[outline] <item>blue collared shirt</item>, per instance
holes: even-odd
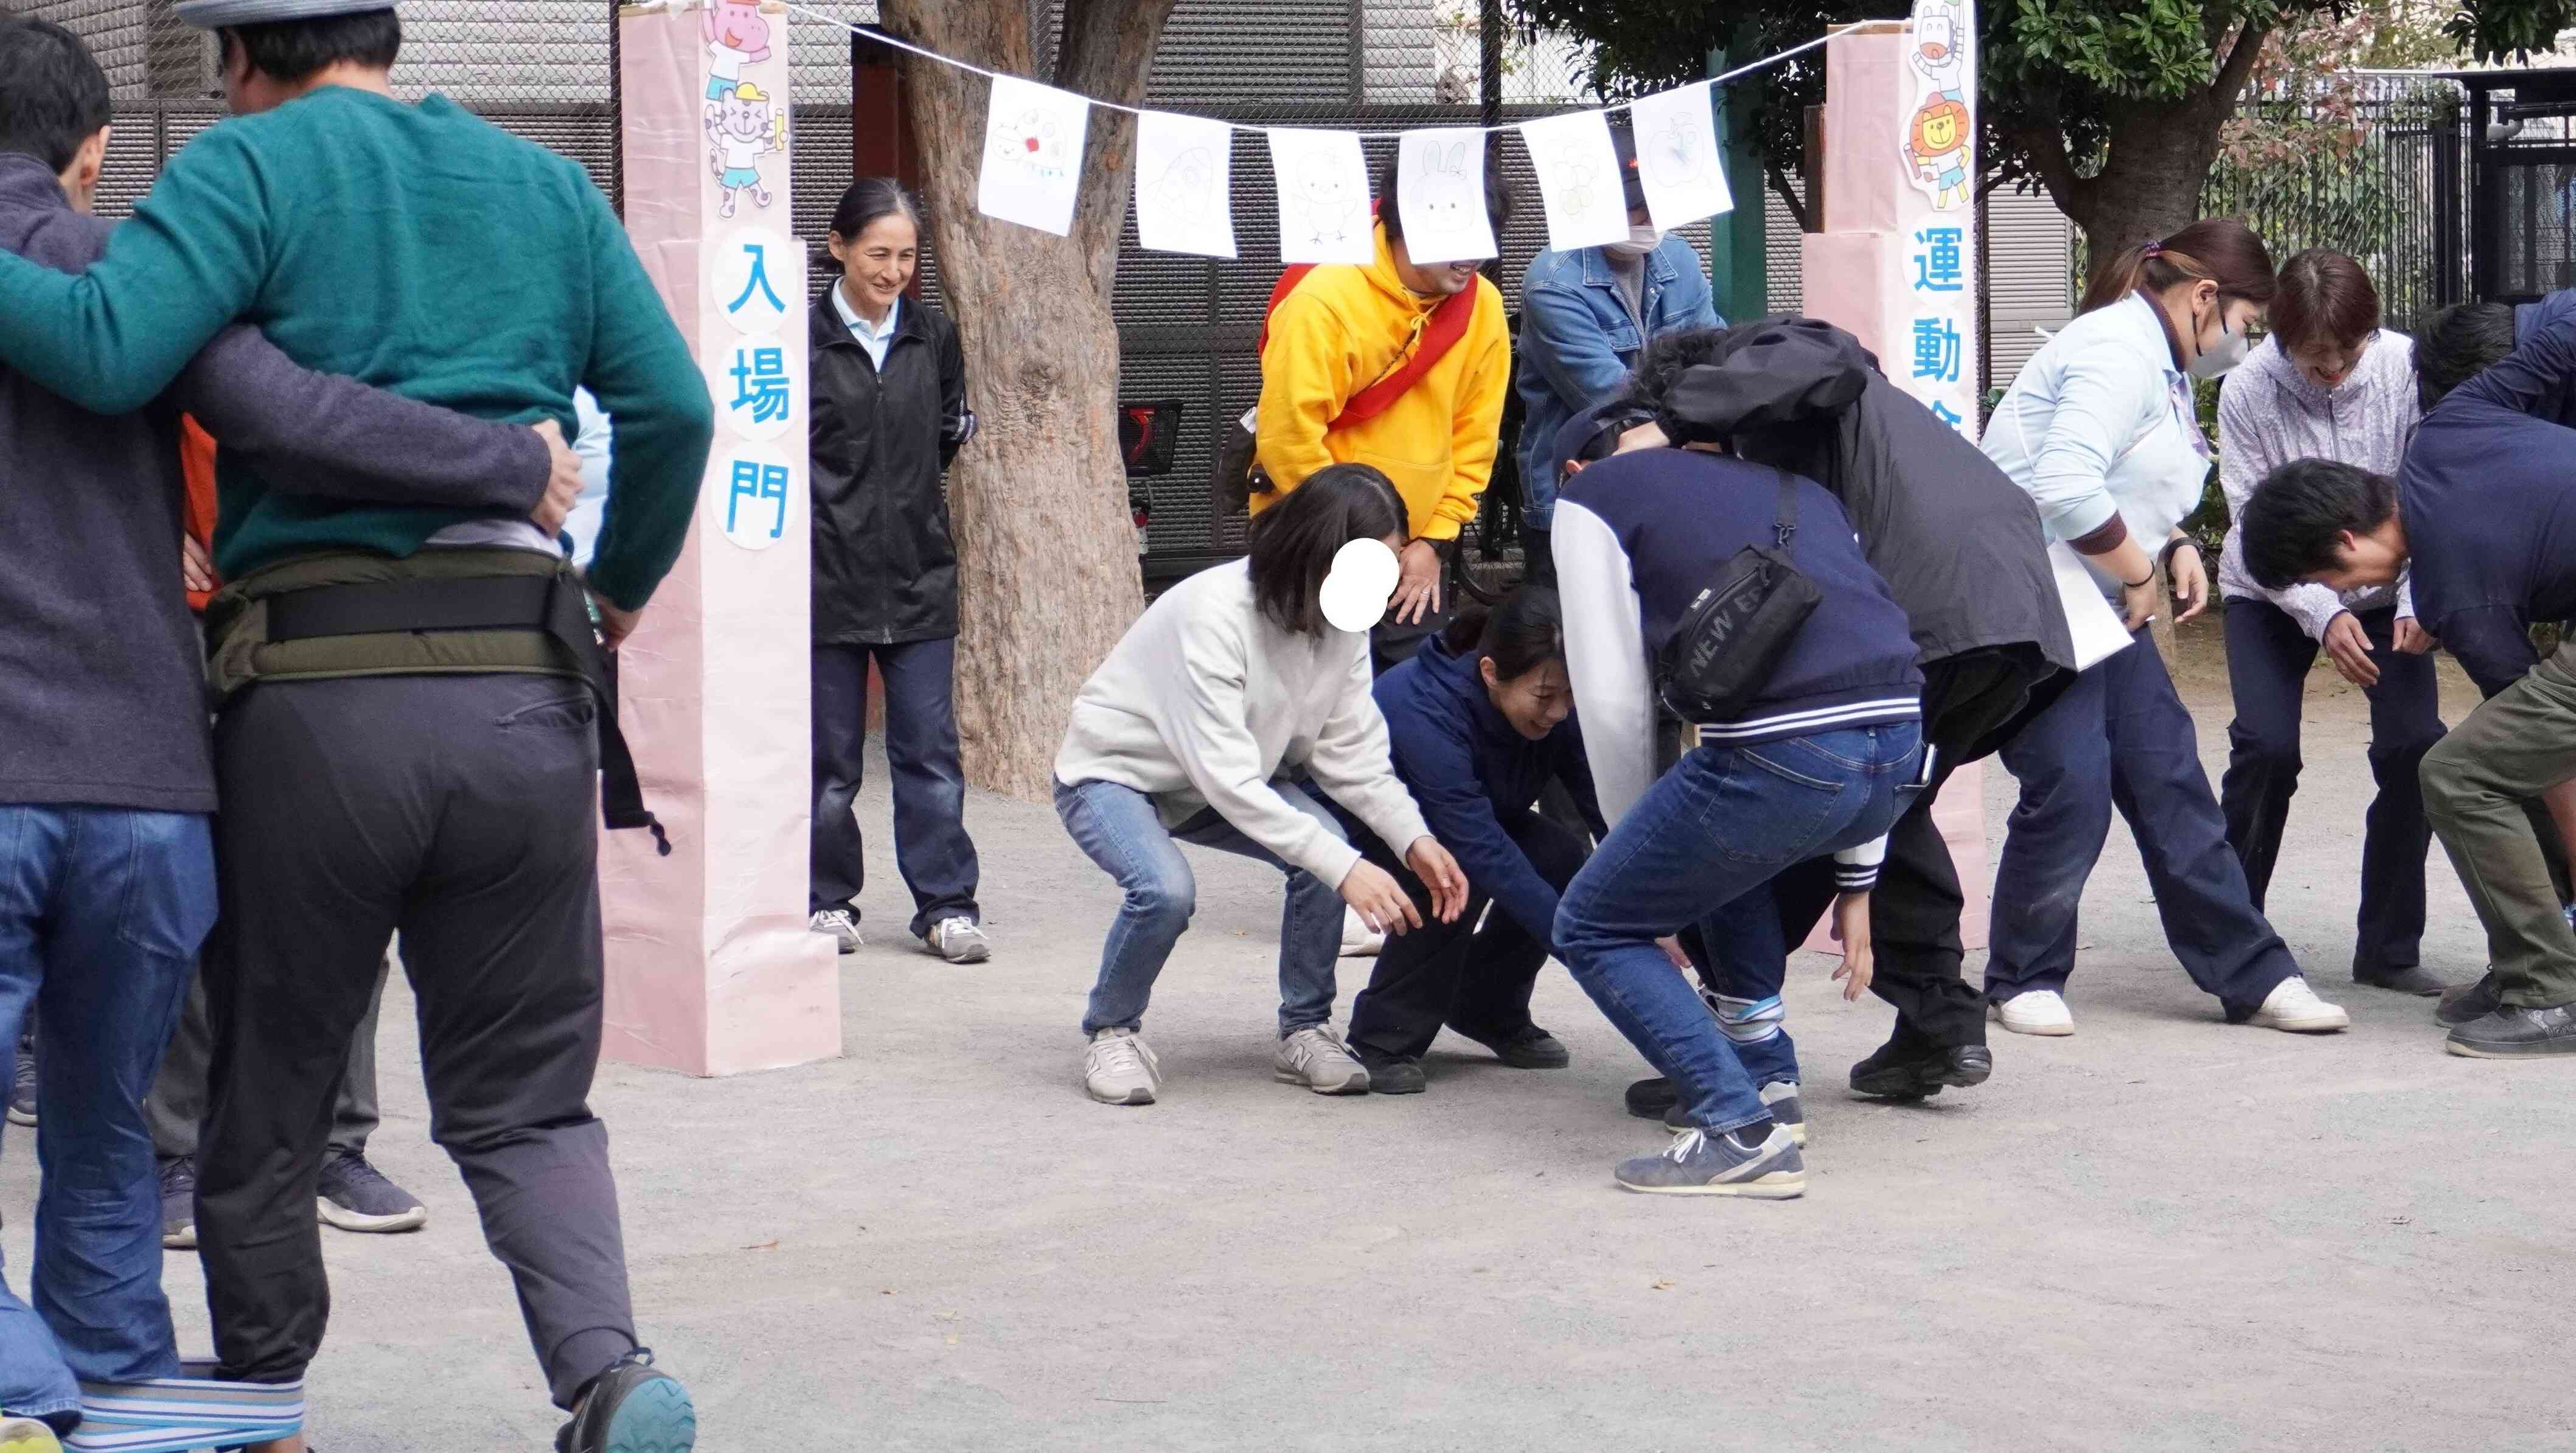
[[[899,297],[890,307],[882,324],[872,326],[853,309],[847,300],[840,285],[837,281],[829,291],[837,313],[854,338],[869,355],[873,364],[879,371],[883,370],[888,352],[901,323],[902,307]]]

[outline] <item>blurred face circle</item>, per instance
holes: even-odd
[[[1337,552],[1320,592],[1319,606],[1328,623],[1342,631],[1358,632],[1370,629],[1383,619],[1401,576],[1400,541],[1363,538],[1346,543]]]
[[[2283,349],[2290,360],[2309,381],[2329,390],[2337,388],[2350,379],[2376,338],[2375,332],[2357,341],[2347,342],[2331,339],[2313,340],[2299,347]]]
[[[1494,661],[1489,656],[1478,664],[1491,701],[1518,734],[1529,740],[1545,740],[1572,711],[1572,698],[1567,670],[1561,661],[1550,661],[1508,681],[1499,677]]]
[[[853,306],[880,316],[892,306],[911,282],[918,265],[918,231],[912,220],[900,212],[883,215],[867,225],[855,239],[844,239],[837,233],[830,235],[830,252],[844,268],[843,285]]]

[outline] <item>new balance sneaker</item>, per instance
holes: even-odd
[[[12,1088],[7,1106],[6,1117],[9,1123],[24,1126],[35,1126],[38,1122],[37,1089],[37,1064],[34,1046],[22,1038],[15,1052]]]
[[[2248,1021],[2254,1025],[2295,1033],[2333,1033],[2349,1028],[2350,1020],[2346,1010],[2320,1000],[2302,976],[2294,975],[2278,983]]]
[[[2443,994],[2435,1011],[2436,1021],[2444,1025],[2456,1027],[2488,1017],[2503,1007],[2500,980],[2491,967],[2481,978],[2469,984],[2450,989]]]
[[[2018,1034],[2047,1037],[2069,1036],[2075,1031],[2072,1016],[2061,994],[2055,991],[2042,989],[2023,992],[1992,1006],[1997,1020],[2006,1030]]]
[[[814,932],[827,935],[835,941],[839,953],[844,955],[855,954],[866,945],[856,915],[846,909],[828,909],[811,914],[808,928]]]
[[[37,1419],[8,1417],[0,1419],[0,1453],[63,1453],[57,1433],[47,1424]]]
[[[1370,928],[1355,909],[1346,908],[1344,925],[1339,956],[1346,958],[1374,958],[1381,954],[1387,941],[1384,934]]]
[[[1788,1132],[1793,1143],[1802,1149],[1808,1145],[1808,1134],[1797,1083],[1793,1081],[1778,1081],[1760,1087],[1759,1094],[1775,1123]],[[1666,1127],[1678,1133],[1694,1129],[1682,1106],[1677,1103],[1663,1117]]]
[[[1688,1129],[1675,1136],[1670,1147],[1660,1155],[1627,1160],[1618,1166],[1614,1177],[1623,1188],[1644,1193],[1691,1195],[1720,1195],[1766,1199],[1786,1199],[1802,1196],[1805,1185],[1802,1158],[1787,1129],[1776,1125],[1760,1146],[1744,1146],[1730,1134]]]
[[[1315,1026],[1298,1030],[1280,1040],[1274,1062],[1274,1078],[1280,1082],[1300,1085],[1318,1094],[1335,1095],[1366,1094],[1370,1088],[1370,1073],[1350,1052],[1329,1026]]]
[[[1143,1105],[1154,1103],[1161,1083],[1157,1056],[1134,1029],[1107,1028],[1095,1033],[1086,1051],[1083,1070],[1084,1087],[1092,1098],[1106,1104]]]
[[[926,940],[930,950],[949,963],[961,965],[983,963],[991,958],[991,945],[984,931],[974,920],[960,915],[942,920],[933,926]]]
[[[639,1348],[592,1382],[572,1417],[558,1432],[555,1442],[557,1453],[691,1453],[695,1445],[696,1419],[692,1400],[685,1387],[675,1379],[653,1368],[651,1350]]]
[[[392,1182],[368,1162],[362,1152],[333,1151],[327,1156],[320,1176],[317,1210],[322,1221],[336,1228],[358,1233],[385,1234],[416,1230],[425,1224],[429,1214],[418,1199]]]
[[[194,1198],[196,1185],[195,1159],[193,1155],[174,1158],[161,1164],[158,1172],[163,1227],[162,1244],[169,1250],[192,1250],[197,1246]]]
[[[2544,1007],[2502,1006],[2487,1016],[2454,1028],[2445,1045],[2450,1054],[2479,1058],[2518,1058],[2576,1054],[2576,1003]]]

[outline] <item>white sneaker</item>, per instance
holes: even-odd
[[[2295,1033],[2331,1033],[2348,1029],[2350,1022],[2349,1015],[2344,1009],[2321,1000],[2302,976],[2294,975],[2277,984],[2248,1022],[2255,1025]]]
[[[931,950],[951,964],[973,964],[986,962],[991,956],[990,942],[981,927],[972,920],[961,915],[942,920],[933,926],[926,941]]]
[[[1334,1095],[1366,1094],[1370,1087],[1370,1073],[1351,1054],[1329,1027],[1317,1026],[1299,1030],[1280,1041],[1274,1061],[1274,1078],[1283,1083],[1298,1084],[1319,1094]]]
[[[813,913],[809,919],[809,929],[814,932],[828,935],[834,939],[839,953],[845,955],[857,953],[866,944],[855,915],[845,909],[831,909]]]
[[[1340,952],[1340,958],[1373,958],[1382,953],[1386,942],[1384,934],[1371,929],[1354,909],[1346,909]]]
[[[2004,1028],[2013,1033],[2036,1036],[2059,1037],[2070,1035],[2075,1031],[2071,1013],[2062,996],[2057,991],[2033,990],[2016,995],[1996,1006],[1996,1017]]]
[[[1153,1104],[1161,1082],[1157,1056],[1134,1030],[1109,1028],[1094,1034],[1084,1060],[1084,1086],[1092,1098],[1106,1104],[1138,1105]]]

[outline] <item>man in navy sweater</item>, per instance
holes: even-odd
[[[2554,421],[2576,386],[2576,314],[2543,322],[2509,357],[2452,390],[2422,422],[2396,480],[2313,459],[2284,466],[2258,486],[2242,522],[2249,569],[2268,588],[2310,579],[2342,590],[2409,578],[2419,620],[2459,661],[2489,699],[2425,758],[2422,773],[2429,814],[2488,932],[2492,965],[2487,977],[2445,1006],[2451,1052],[2477,1058],[2576,1053],[2576,934],[2563,913],[2546,846],[2526,805],[2576,778],[2576,641],[2541,659],[2528,634],[2532,623],[2576,618],[2576,430]]]

